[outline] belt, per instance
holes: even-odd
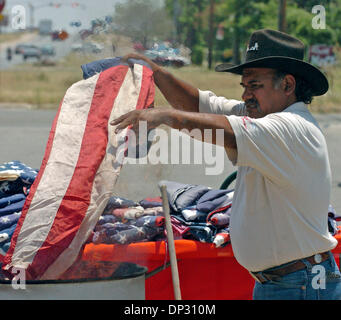
[[[319,264],[329,258],[330,254],[329,252],[324,252],[322,253],[316,254],[312,256],[298,260],[296,260],[290,264],[282,267],[278,267],[277,269],[271,270],[266,270],[258,272],[249,272],[254,279],[260,283],[264,283],[270,280],[275,280],[284,275],[300,270],[305,269],[306,265],[302,260],[306,260],[312,265]]]

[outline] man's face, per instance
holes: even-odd
[[[260,118],[272,113],[282,110],[282,106],[285,98],[284,90],[275,87],[274,78],[275,80],[275,70],[268,68],[247,68],[243,70],[242,80],[241,84],[244,89],[242,97],[243,100],[247,109],[248,116],[252,118]]]

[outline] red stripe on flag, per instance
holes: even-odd
[[[31,187],[28,195],[24,204],[20,218],[18,221],[17,226],[14,232],[12,237],[11,244],[4,259],[4,265],[11,263],[11,260],[17,240],[19,234],[29,208],[37,188],[44,173],[45,168],[52,149],[54,139],[58,120],[63,102],[63,99],[59,106],[59,108],[53,122],[48,139],[43,160],[39,171]]]
[[[41,276],[55,260],[69,245],[77,232],[90,204],[92,185],[94,178],[106,152],[108,140],[108,123],[114,102],[128,70],[127,66],[117,66],[113,77],[112,68],[101,73],[97,82],[86,125],[81,148],[77,164],[74,173],[46,240],[37,253],[32,263],[27,270],[27,275],[34,278]],[[46,249],[48,249],[48,254],[45,253]]]
[[[151,106],[154,101],[155,92],[155,88],[153,78],[153,74],[152,70],[144,66],[143,69],[142,84],[141,89],[136,109],[143,109],[143,108]]]

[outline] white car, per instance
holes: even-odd
[[[94,53],[101,53],[104,48],[101,44],[94,42],[87,42],[83,43],[76,43],[71,46],[71,50],[75,52]]]
[[[82,49],[82,44],[80,43],[74,43],[73,45],[72,43],[71,50],[76,52],[78,51],[81,51]]]

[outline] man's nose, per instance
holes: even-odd
[[[246,87],[245,86],[244,91],[242,95],[242,100],[245,101],[249,100],[253,98],[253,93]]]

